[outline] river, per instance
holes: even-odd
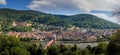
[[[99,45],[97,44],[101,42],[79,42],[73,41],[75,42],[71,41],[56,41],[55,44],[61,44],[73,46],[75,44],[77,44],[78,47],[82,49],[86,48],[88,45],[92,46],[93,47]],[[38,41],[33,41],[35,42],[25,42],[28,44],[36,43],[38,45],[41,43],[43,47],[49,42],[47,41],[40,41],[42,42]],[[102,41],[107,44],[108,44],[108,41]]]

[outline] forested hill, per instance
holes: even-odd
[[[120,28],[120,25],[116,24],[106,20],[100,18],[93,15],[87,14],[81,14],[68,16],[64,15],[58,15],[48,14],[43,12],[30,10],[18,10],[5,8],[1,8],[0,11],[0,24],[2,25],[6,25],[4,24],[9,25],[11,25],[13,21],[23,22],[27,22],[33,24],[33,25],[38,24],[36,25],[43,24],[57,26],[65,27],[67,28],[73,26],[79,27],[82,28],[89,28],[104,29],[113,29]]]

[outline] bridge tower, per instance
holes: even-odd
[[[56,38],[56,34],[53,34],[52,36],[52,40],[54,40],[55,42]]]

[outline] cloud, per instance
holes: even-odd
[[[113,6],[119,4],[120,2],[120,0],[33,0],[27,7],[33,10],[37,10],[47,12],[53,13],[51,12],[56,13],[65,12],[69,14],[71,13],[78,12],[82,11],[89,12],[93,10],[97,10],[110,11]]]
[[[27,7],[33,10],[43,11],[44,12],[56,14],[63,14],[70,15],[84,13],[92,14],[104,19],[107,20],[117,23],[118,23],[117,19],[114,18],[116,17],[110,17],[108,13],[110,13],[110,12],[114,7],[115,6],[119,5],[120,4],[120,0],[34,0],[28,5],[27,6]],[[90,13],[93,11],[95,11],[95,13]],[[106,13],[108,14],[105,14]]]
[[[0,0],[0,4],[5,5],[6,5],[6,0]]]
[[[114,17],[108,16],[102,13],[89,13],[92,14],[103,19],[116,23],[120,24],[118,20]]]

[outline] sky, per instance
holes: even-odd
[[[118,23],[117,19],[114,19],[116,18],[111,16],[111,12],[115,6],[119,5],[120,4],[120,0],[0,0],[0,8],[8,8],[20,10],[34,10],[41,11],[47,13],[57,14],[68,15],[82,14],[84,13],[88,14],[92,14],[104,19],[114,22]]]

